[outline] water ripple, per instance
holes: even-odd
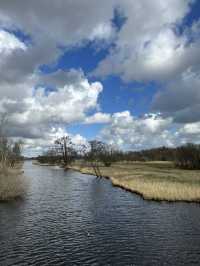
[[[112,265],[174,265],[199,265],[200,257],[199,247],[200,243],[200,205],[194,204],[179,203],[175,204],[148,202],[135,195],[112,187],[108,180],[98,180],[93,177],[73,172],[66,173],[62,169],[56,168],[35,166],[28,161],[25,165],[25,175],[29,176],[31,185],[27,197],[23,202],[5,203],[0,205],[0,265],[4,266],[17,265]]]

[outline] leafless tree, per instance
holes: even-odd
[[[15,163],[21,158],[21,153],[22,143],[21,141],[17,141],[15,142],[11,139],[7,137],[6,132],[6,128],[8,124],[8,115],[5,113],[1,113],[0,116],[0,166],[4,168],[7,167],[14,167]]]
[[[10,146],[10,144],[7,137],[6,138],[5,129],[7,124],[8,118],[6,114],[7,113],[1,113],[0,116],[0,159],[1,167],[5,167],[7,165],[8,161]]]
[[[55,143],[58,147],[58,150],[60,154],[62,154],[63,161],[65,165],[66,166],[67,166],[73,161],[76,156],[76,153],[75,146],[72,141],[70,137],[69,136],[65,136],[61,138],[60,138],[55,141]]]
[[[89,142],[90,146],[89,150],[85,155],[85,160],[90,162],[91,165],[97,177],[102,177],[101,171],[100,170],[100,166],[102,166],[102,164],[107,167],[111,166],[111,165],[114,161],[114,150],[112,146],[105,143],[101,141],[95,140]]]

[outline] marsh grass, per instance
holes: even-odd
[[[24,196],[26,191],[27,185],[25,178],[21,169],[21,166],[18,165],[16,168],[12,169],[8,168],[4,166],[0,165],[0,201],[6,201],[14,199],[19,197],[23,197]]]
[[[172,162],[133,162],[131,163],[118,163],[114,164],[110,167],[101,167],[101,172],[103,176],[109,177],[114,186],[118,186],[127,190],[140,194],[143,198],[151,200],[181,201],[191,201],[200,202],[200,170],[188,170],[176,169]],[[90,167],[82,168],[78,165],[73,166],[82,172],[87,173],[94,174],[92,169]]]

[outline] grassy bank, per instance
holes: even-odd
[[[151,200],[181,201],[196,202],[200,202],[200,171],[196,170],[186,170],[176,169],[171,162],[150,162],[146,163],[140,162],[134,162],[130,163],[118,163],[114,164],[110,167],[100,167],[101,172],[103,176],[108,177],[111,181],[113,185],[117,186],[136,193],[140,194],[143,198]],[[76,170],[80,171],[84,173],[94,174],[92,167],[82,167],[78,164],[71,166]]]
[[[21,169],[21,166],[18,166],[13,169],[0,167],[0,201],[5,201],[14,199],[19,197],[23,197],[26,191],[26,186],[27,186],[25,178]]]

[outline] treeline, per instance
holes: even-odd
[[[128,151],[126,152],[120,151],[119,150],[115,156],[117,161],[159,161],[170,161],[174,160],[175,156],[175,149],[171,148],[163,147],[158,148],[150,149],[138,151]]]
[[[191,170],[200,169],[200,145],[189,143],[187,144],[179,147],[173,148],[163,147],[145,150],[137,151],[121,152],[121,159],[119,160],[132,161],[173,161],[176,167]]]
[[[187,144],[187,145],[180,147],[177,148],[175,154],[175,160],[176,166],[181,168],[191,170],[200,169],[200,145],[191,144]]]
[[[124,151],[117,149],[112,146],[105,143],[101,141],[95,140],[91,141],[86,145],[75,145],[69,136],[66,136],[56,140],[53,146],[46,151],[43,155],[38,157],[39,162],[43,163],[58,164],[62,164],[66,167],[76,160],[79,160],[83,162],[90,162],[93,167],[95,167],[100,164],[107,167],[111,166],[115,162],[130,162],[139,161],[143,162],[154,161],[173,161],[176,167],[180,168],[189,169],[200,169],[200,145],[192,144],[187,144],[183,146],[175,148],[163,147],[138,151]]]

